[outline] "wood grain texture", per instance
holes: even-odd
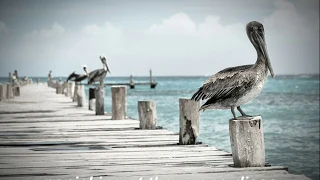
[[[126,86],[113,86],[111,87],[112,99],[112,119],[114,120],[118,120],[125,119],[126,117]]]
[[[263,131],[262,120],[261,116],[256,116],[249,120],[229,120],[229,129],[231,146],[233,157],[235,167],[253,167],[257,166],[260,167],[265,166],[265,159],[264,138]]]
[[[95,99],[96,97],[95,105],[95,109],[96,115],[103,115],[105,114],[104,109],[104,100],[105,102],[104,93],[104,86],[99,86],[101,87],[96,87],[95,92]]]
[[[140,126],[139,124],[140,129],[156,129],[157,114],[156,111],[156,102],[154,101],[138,101],[138,108],[139,118]]]
[[[0,101],[3,101],[7,100],[7,85],[5,84],[0,84]]]
[[[193,100],[180,98],[182,99],[179,99],[180,123],[179,140],[179,144],[181,145],[185,145],[194,144],[196,143],[196,139],[199,135],[200,111],[199,113],[200,103],[199,101],[197,102]]]
[[[85,89],[84,85],[78,85],[77,94],[77,103],[79,107],[85,107],[86,105],[86,98]]]
[[[113,121],[110,113],[103,116],[96,116],[94,111],[76,107],[69,97],[55,95],[55,89],[49,88],[43,84],[38,85],[26,85],[21,88],[21,95],[9,101],[0,102],[0,180],[43,180],[47,179],[56,180],[76,179],[95,180],[99,179],[106,180],[143,180],[158,177],[158,180],[202,179],[231,180],[249,177],[249,179],[282,180],[308,180],[306,176],[289,174],[286,168],[280,166],[237,168],[231,167],[233,160],[230,153],[219,150],[214,147],[203,144],[199,145],[178,145],[179,135],[166,129],[146,130],[138,129],[140,121],[129,119]]]

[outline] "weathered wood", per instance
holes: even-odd
[[[57,82],[56,85],[56,94],[62,94],[62,84],[59,82]]]
[[[74,82],[68,82],[68,97],[73,98],[74,92],[74,86],[75,86]]]
[[[136,130],[139,126],[139,121],[129,119],[112,121],[110,115],[96,116],[84,108],[76,108],[69,98],[56,95],[53,89],[42,86],[30,85],[24,87],[20,97],[13,100],[9,103],[0,102],[0,135],[0,154],[1,164],[0,179],[21,180],[30,179],[34,180],[55,179],[106,179],[110,180],[147,179],[159,180],[202,179],[208,180],[215,179],[233,180],[238,179],[260,179],[291,180],[295,179],[304,180],[311,180],[305,176],[289,174],[283,166],[236,168],[229,166],[233,163],[231,154],[206,145],[199,145],[177,146],[179,136],[175,133],[165,129],[149,130]]]
[[[264,138],[263,131],[262,120],[261,116],[257,116],[249,120],[229,120],[229,128],[231,147],[233,156],[234,166],[237,167],[261,167],[265,166],[265,159]]]
[[[12,81],[12,76],[10,71],[9,73],[8,79],[8,83],[10,83],[11,85]]]
[[[75,102],[77,101],[78,91],[78,85],[76,82],[74,86],[74,90],[73,93],[74,91],[72,99],[74,103]]]
[[[14,89],[14,96],[20,96],[20,86],[15,86]]]
[[[66,85],[66,82],[62,82],[61,85],[61,94],[65,94],[65,93],[66,87],[65,89]]]
[[[99,86],[95,88],[95,100],[96,98],[95,107],[96,115],[102,115],[106,114],[104,112],[104,86]]]
[[[11,85],[10,83],[6,85],[7,87],[7,99],[12,99],[13,97],[12,83]]]
[[[125,119],[126,115],[126,86],[113,86],[111,87],[112,99],[112,119],[114,120],[118,120]]]
[[[199,110],[200,106],[200,102],[197,102],[193,100],[180,98],[179,100],[180,120],[179,142],[180,145],[186,145],[195,144],[196,142],[196,138],[198,137],[199,133],[200,114]]]
[[[5,84],[0,84],[0,101],[3,101],[7,100],[7,85]]]
[[[157,114],[156,111],[156,102],[154,101],[138,101],[138,109],[140,125],[140,129],[156,129]]]
[[[78,85],[77,94],[77,102],[79,107],[84,107],[86,103],[86,98],[85,89],[84,85]]]
[[[93,88],[89,88],[89,110],[91,110],[95,111],[96,106],[95,108],[96,101],[95,98],[95,89]]]

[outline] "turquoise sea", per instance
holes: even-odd
[[[319,75],[288,75],[284,76],[278,76],[273,79],[269,77],[266,85],[262,93],[255,99],[249,103],[242,106],[243,111],[251,115],[262,115],[263,119],[266,159],[267,162],[274,166],[279,165],[288,167],[290,173],[299,174],[303,174],[316,180],[319,179]],[[179,132],[179,98],[190,98],[197,89],[208,77],[189,77],[185,76],[177,77],[167,77],[153,77],[158,83],[156,88],[151,90],[149,86],[138,86],[134,89],[127,89],[127,115],[138,120],[137,107],[137,101],[142,100],[156,100],[158,125],[175,132]],[[201,112],[200,127],[200,136],[197,140],[226,151],[231,152],[228,128],[228,121],[232,116],[230,110],[209,110]],[[110,87],[106,87],[105,92],[105,110],[111,113],[111,91]],[[108,77],[104,80],[109,83],[116,82],[129,82],[129,77]],[[135,82],[139,82],[148,81],[150,77],[134,77]],[[6,82],[8,78],[0,78],[0,81]],[[48,78],[41,78],[41,82],[45,82]],[[88,86],[86,92],[88,96]]]

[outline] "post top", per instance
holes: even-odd
[[[239,118],[237,119],[231,119],[228,121],[242,121],[257,120],[262,120],[262,118],[259,114],[258,116],[248,117],[241,117],[241,116],[236,118]]]

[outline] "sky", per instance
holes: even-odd
[[[266,41],[271,62],[275,75],[292,74],[319,74],[319,0],[185,0],[95,0],[67,0],[63,1],[55,0],[48,1],[38,0],[0,0],[0,75],[5,77],[17,68],[20,76],[46,76],[51,69],[54,76],[67,76],[72,72],[83,73],[81,65],[87,64],[89,71],[103,68],[98,56],[106,55],[112,76],[147,76],[151,68],[154,76],[195,76],[212,75],[224,68],[255,63],[257,55],[246,34],[245,28],[247,23],[251,21],[259,21],[264,25]]]

